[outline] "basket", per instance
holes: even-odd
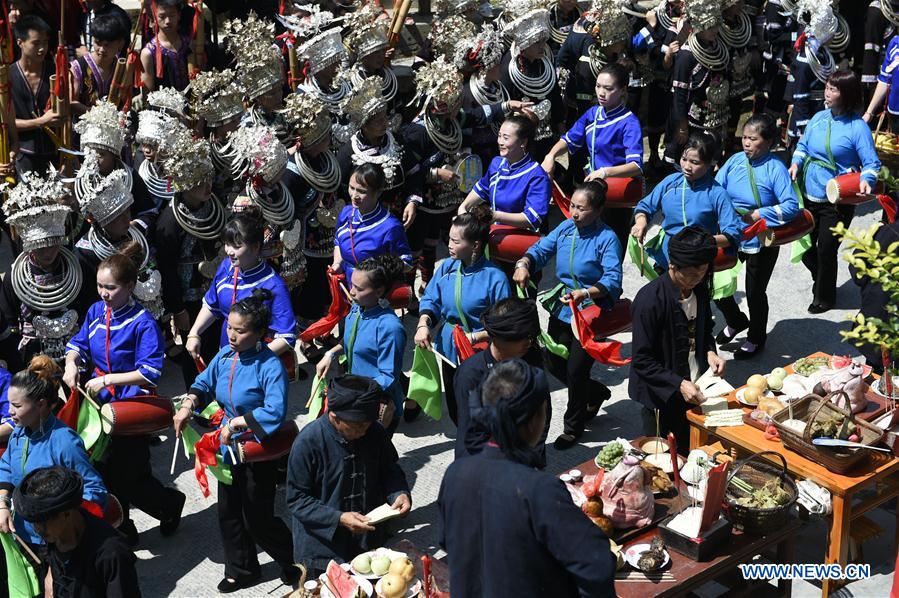
[[[882,130],[885,117],[887,113],[886,103],[883,110],[880,115],[876,129],[873,135],[874,144],[877,154],[881,161],[882,165],[886,166],[892,171],[899,169],[899,137],[888,130]]]
[[[806,426],[801,434],[783,424],[790,416],[788,407],[771,416],[771,421],[778,431],[783,445],[809,459],[821,464],[832,472],[844,474],[869,456],[866,450],[860,449],[851,449],[823,447],[812,444],[811,433],[811,424],[817,420],[822,411],[830,411],[849,419],[856,425],[859,442],[866,445],[873,445],[879,442],[883,435],[883,431],[866,421],[857,419],[847,410],[841,408],[831,401],[834,396],[845,393],[841,390],[822,397],[814,394],[807,395],[792,406],[793,418],[806,422]],[[848,405],[848,396],[845,401]]]
[[[726,518],[746,533],[755,534],[764,534],[785,524],[790,516],[790,510],[798,497],[798,489],[792,477],[788,475],[786,461],[782,455],[773,451],[764,451],[753,455],[739,462],[729,477],[723,503],[723,510]],[[792,496],[787,504],[771,508],[762,508],[750,507],[738,504],[737,500],[748,495],[731,482],[738,474],[740,479],[754,488],[761,488],[770,480],[777,479],[783,488]],[[763,455],[775,455],[781,462],[780,467],[760,458]]]

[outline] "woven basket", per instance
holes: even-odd
[[[839,394],[846,395],[842,390],[823,396],[811,394],[801,399],[792,406],[793,418],[807,423],[801,435],[791,428],[784,426],[783,422],[790,418],[790,409],[786,408],[771,416],[771,421],[778,431],[783,445],[811,460],[821,464],[829,470],[841,474],[845,473],[869,456],[868,451],[861,449],[824,447],[812,444],[811,431],[812,424],[823,416],[834,413],[854,423],[862,444],[873,445],[879,442],[883,435],[883,431],[866,421],[857,419],[848,411],[837,406],[831,399]],[[846,396],[846,404],[850,403]]]
[[[747,533],[767,533],[785,524],[789,517],[790,509],[798,498],[798,491],[795,481],[787,473],[787,465],[783,456],[773,451],[765,451],[753,455],[739,462],[729,477],[724,499],[723,509],[726,518]],[[755,508],[738,504],[736,500],[749,495],[730,481],[736,476],[754,488],[762,488],[769,480],[776,479],[785,490],[790,494],[791,498],[787,504],[771,508]],[[763,455],[775,455],[782,461],[780,466],[760,458]]]
[[[879,118],[877,126],[873,136],[874,143],[877,154],[881,161],[882,165],[886,166],[892,171],[899,169],[899,136],[888,130],[883,130],[883,125],[887,111],[885,106]]]

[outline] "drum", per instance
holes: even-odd
[[[768,229],[760,238],[764,247],[784,245],[801,238],[810,232],[814,226],[814,219],[810,211],[806,209],[802,209],[798,215],[792,220],[784,225]]]
[[[290,347],[287,351],[285,351],[278,356],[287,373],[289,383],[290,382],[294,382],[297,377],[297,372],[298,366],[296,353],[294,348]]]
[[[718,248],[718,253],[714,262],[714,272],[721,272],[733,268],[737,263],[737,255],[725,253],[724,248]]]
[[[611,309],[603,310],[601,312],[599,307],[595,305],[586,308],[581,311],[596,339],[597,338],[606,338],[618,333],[626,331],[631,328],[631,299],[619,299]]]
[[[622,178],[615,177],[604,179],[608,186],[605,208],[632,208],[645,196],[645,182],[643,178]]]
[[[249,463],[269,461],[279,458],[289,453],[294,440],[299,431],[295,421],[289,421],[285,423],[262,443],[253,440],[237,443],[238,460],[242,463]]]
[[[501,262],[514,263],[520,259],[530,247],[536,243],[541,237],[539,233],[506,225],[492,225],[489,239],[490,259],[495,262]]]
[[[860,173],[847,173],[829,180],[826,186],[826,193],[828,201],[835,204],[854,205],[860,204],[874,199],[877,194],[883,193],[883,183],[878,181],[876,185],[872,187],[872,194],[859,195],[859,190],[861,175]]]
[[[156,434],[171,427],[174,414],[173,404],[170,398],[151,395],[145,395],[108,403],[100,407],[102,430],[107,434],[115,436],[135,436]]]
[[[109,493],[107,496],[107,504],[103,514],[103,520],[114,528],[118,528],[123,523],[124,517],[123,509],[119,501],[113,494]]]
[[[387,295],[391,308],[396,309],[408,309],[413,297],[412,288],[407,284],[398,282],[390,289]]]

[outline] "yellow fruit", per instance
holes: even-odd
[[[380,584],[381,595],[385,598],[402,598],[405,596],[407,588],[407,582],[401,575],[393,573],[389,573],[381,579]]]
[[[750,386],[744,390],[743,395],[743,402],[753,405],[758,405],[761,393],[757,388]]]
[[[392,574],[400,575],[407,583],[412,581],[415,577],[415,569],[413,564],[408,557],[400,557],[392,561],[389,569],[389,573]]]
[[[758,389],[760,393],[764,392],[767,388],[767,380],[763,375],[759,374],[753,374],[747,381],[747,386],[752,387]]]

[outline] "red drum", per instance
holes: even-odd
[[[595,305],[586,308],[581,311],[594,335],[595,338],[606,338],[618,333],[626,331],[631,328],[631,300],[627,299],[619,299],[615,304],[611,310],[603,310],[600,314],[600,308]]]
[[[806,209],[802,209],[798,215],[792,220],[784,225],[768,229],[761,237],[762,242],[765,247],[784,245],[801,238],[810,232],[814,226],[814,219],[810,211]]]
[[[290,382],[295,382],[297,375],[297,356],[294,348],[290,347],[287,351],[285,351],[278,356],[287,373],[289,383]]]
[[[645,182],[643,178],[623,178],[614,177],[605,179],[608,186],[605,208],[633,208],[645,196]]]
[[[285,423],[262,443],[253,440],[237,443],[238,458],[241,463],[249,463],[269,461],[279,458],[289,453],[293,443],[299,431],[295,421],[289,421]]]
[[[539,233],[506,225],[492,225],[489,239],[490,259],[495,262],[514,263],[523,257],[526,251],[542,237]]]
[[[828,201],[835,204],[855,205],[867,202],[873,200],[877,194],[883,193],[883,184],[880,180],[872,188],[872,194],[859,195],[861,173],[847,173],[829,180],[826,186],[826,193]]]
[[[116,497],[111,493],[107,495],[107,504],[103,514],[103,520],[114,528],[118,528],[123,523],[124,517],[122,506]]]
[[[723,248],[718,248],[718,253],[714,262],[714,272],[721,272],[733,268],[737,263],[737,256],[734,254],[726,254]]]
[[[409,306],[413,298],[412,288],[407,284],[398,282],[390,289],[387,295],[391,308],[396,309],[408,309]]]
[[[171,427],[174,414],[173,404],[170,398],[151,395],[145,395],[108,403],[102,406],[100,411],[102,428],[105,433],[115,436],[130,436],[149,435],[161,432]]]

